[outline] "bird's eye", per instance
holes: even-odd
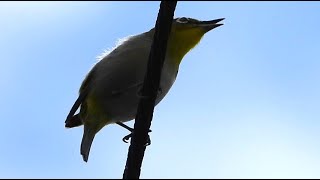
[[[184,17],[177,19],[177,22],[180,23],[187,23],[188,22],[188,18]]]

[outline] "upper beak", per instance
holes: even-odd
[[[217,22],[219,22],[225,19],[226,18],[219,18],[221,19],[217,19],[209,21],[201,21],[199,22],[199,26],[201,27],[207,32],[213,29],[222,25],[224,25]]]

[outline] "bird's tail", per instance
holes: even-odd
[[[84,126],[84,131],[82,140],[81,145],[81,154],[83,158],[83,159],[86,163],[88,160],[90,149],[96,133],[96,131],[95,131],[91,128],[85,125]]]

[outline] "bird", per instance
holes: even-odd
[[[147,31],[136,35],[132,35],[128,37],[111,50],[101,56],[97,63],[93,66],[85,77],[80,87],[78,97],[74,103],[65,121],[65,128],[72,128],[83,125],[84,129],[80,149],[80,153],[84,161],[87,162],[89,157],[89,153],[95,136],[105,125],[118,124],[132,131],[133,129],[127,126],[123,123],[133,120],[135,117],[140,97],[139,93],[142,87],[147,67],[149,55],[154,35],[155,29],[154,27]],[[211,30],[224,24],[220,23],[225,18],[221,18],[207,21],[203,21],[188,17],[179,17],[173,19],[170,33],[167,45],[166,53],[160,80],[159,90],[157,94],[155,106],[161,101],[170,90],[176,79],[179,69],[180,64],[185,55],[198,44],[204,35]],[[79,113],[75,114],[79,108]]]

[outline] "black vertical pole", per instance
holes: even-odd
[[[142,98],[140,100],[135,121],[134,127],[134,131],[129,149],[126,165],[123,175],[123,179],[138,179],[140,176],[141,167],[146,147],[145,144],[147,142],[148,134],[148,130],[150,129],[155,103],[156,96],[159,88],[161,73],[166,53],[166,48],[171,29],[171,26],[177,1],[161,1],[160,8],[155,26],[155,30],[153,42],[150,51],[148,64],[146,74],[141,92]]]

